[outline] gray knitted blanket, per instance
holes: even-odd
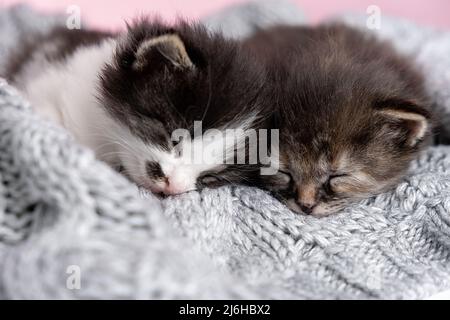
[[[359,299],[424,298],[450,288],[450,147],[430,147],[414,162],[409,175],[392,191],[354,205],[337,215],[321,219],[295,214],[261,190],[241,187],[229,187],[186,194],[161,201],[141,192],[123,177],[95,159],[92,152],[77,145],[66,132],[40,119],[14,89],[1,80],[0,85],[0,299],[36,299],[121,298],[142,299],[195,298],[203,299],[220,298]],[[426,73],[428,87],[437,107],[450,114],[450,34],[420,27],[395,19],[383,18],[379,36],[393,40],[399,49],[413,56]],[[213,28],[223,28],[230,36],[241,36],[250,33],[254,27],[280,22],[301,23],[303,15],[288,3],[264,1],[225,11],[205,21]],[[23,7],[0,11],[1,68],[9,52],[31,28],[45,32],[49,25],[63,21],[57,18],[43,17]],[[348,22],[364,28],[364,17],[349,17]]]

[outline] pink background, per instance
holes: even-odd
[[[90,25],[105,28],[117,28],[123,26],[123,21],[139,14],[148,13],[156,13],[168,19],[178,16],[198,18],[232,4],[247,1],[245,0],[124,0],[24,0],[0,0],[0,7],[20,2],[27,2],[37,8],[48,11],[65,11],[70,4],[78,5],[81,9],[83,20],[88,21]],[[450,0],[343,0],[339,1],[299,0],[292,0],[300,5],[308,17],[309,21],[316,22],[328,16],[342,12],[355,11],[364,14],[368,6],[373,4],[379,6],[384,14],[406,17],[419,23],[446,29],[450,29]]]

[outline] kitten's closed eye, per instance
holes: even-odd
[[[219,179],[217,176],[209,175],[205,175],[199,179],[203,184],[207,184],[216,183],[220,180]]]
[[[254,180],[251,179],[256,176],[257,176],[250,167],[245,168],[237,166],[222,167],[214,171],[210,171],[206,172],[199,177],[197,181],[196,185],[198,189],[207,188],[217,188],[226,185],[250,185],[254,186],[258,183]]]
[[[159,163],[152,161],[148,161],[146,164],[146,171],[148,175],[151,179],[161,179],[165,178],[165,175]]]
[[[218,176],[213,174],[205,174],[197,179],[197,185],[199,189],[207,187],[208,188],[214,188],[220,186],[224,184],[223,180]]]
[[[331,194],[335,192],[339,184],[344,180],[350,176],[347,174],[341,173],[343,174],[333,174],[329,176],[325,184],[324,185],[324,189],[326,193]]]
[[[270,182],[269,186],[272,191],[283,190],[287,190],[291,187],[293,179],[290,173],[283,171],[277,171],[279,172],[275,175],[270,177]]]
[[[289,184],[292,180],[292,177],[290,173],[282,171],[279,171],[279,174],[277,176],[278,181],[280,185],[285,185]]]

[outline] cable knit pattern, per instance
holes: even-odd
[[[29,298],[33,299],[128,298],[146,299],[169,298],[229,298],[351,299],[424,298],[450,288],[450,147],[430,147],[412,165],[410,174],[392,191],[351,206],[339,214],[321,219],[295,214],[264,192],[258,189],[228,186],[220,189],[189,193],[161,201],[141,191],[106,165],[96,160],[91,152],[77,145],[66,131],[40,119],[14,89],[1,80],[0,85],[0,299]],[[415,55],[418,64],[427,70],[427,84],[438,108],[450,114],[450,40],[450,35],[414,26],[395,19],[383,20],[380,36],[392,39],[401,50]],[[239,15],[243,30],[228,30],[233,34],[245,34],[260,21],[257,15],[271,16],[264,8],[276,8],[264,1],[230,11],[208,21],[225,21],[227,16],[239,12],[253,12],[249,20],[244,13]],[[46,19],[22,7],[0,13],[0,25],[10,24],[10,30],[27,28]],[[80,271],[80,289],[69,286],[73,266]],[[284,1],[280,12],[289,12],[288,21],[292,21],[294,8]],[[347,22],[362,26],[364,19],[346,16]],[[17,35],[0,33],[0,40]],[[8,39],[9,46],[13,49],[16,39]],[[24,27],[20,22],[21,18],[29,22]],[[258,14],[248,8],[259,7]],[[284,21],[279,18],[268,23]],[[263,26],[269,20],[261,19]]]

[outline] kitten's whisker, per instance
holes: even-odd
[[[207,104],[203,113],[201,120],[203,122],[205,118],[210,107],[210,106],[212,99],[212,88],[211,69],[211,65],[209,65],[208,68],[208,72],[207,76],[209,81],[208,82],[208,90],[209,88],[208,99]]]

